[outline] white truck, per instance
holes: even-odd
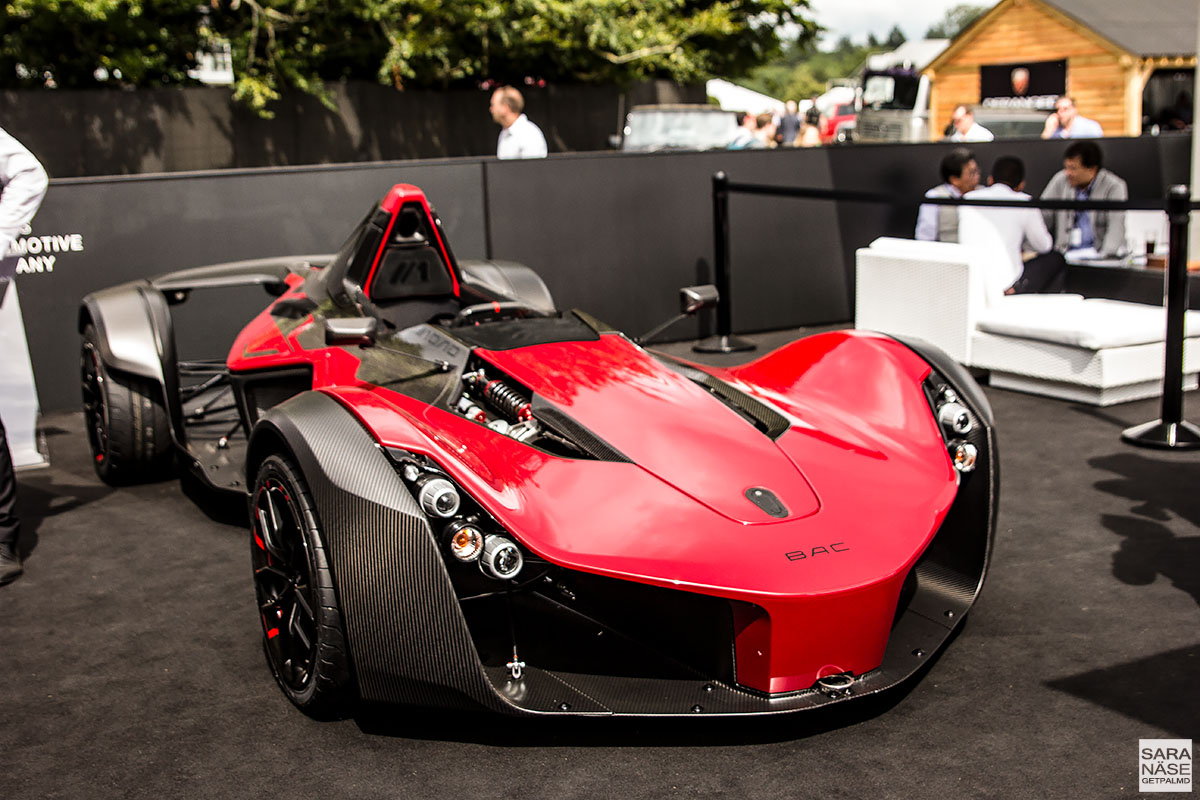
[[[856,141],[869,142],[874,141],[919,142],[930,141],[930,81],[920,73],[949,45],[949,39],[927,39],[906,42],[894,51],[868,56],[861,79],[861,90],[854,137]]]

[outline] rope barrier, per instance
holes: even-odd
[[[1163,200],[1098,201],[1094,200],[969,200],[961,198],[915,198],[885,193],[732,182],[723,170],[712,175],[714,247],[714,277],[719,294],[716,333],[693,346],[696,352],[721,353],[755,350],[755,343],[732,334],[732,306],[730,268],[729,196],[734,193],[755,195],[913,206],[923,204],[1001,208],[1008,207],[1066,210],[1126,211],[1131,210],[1165,211],[1168,216],[1170,233],[1167,268],[1164,277],[1164,293],[1167,318],[1161,415],[1159,419],[1126,429],[1121,436],[1123,441],[1138,446],[1171,449],[1200,449],[1200,428],[1182,420],[1183,345],[1188,297],[1188,277],[1186,253],[1190,211],[1200,211],[1200,202],[1191,201],[1189,189],[1186,185],[1172,185]]]

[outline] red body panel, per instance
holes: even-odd
[[[744,601],[763,609],[765,615],[744,617],[737,641],[739,683],[768,692],[802,690],[827,673],[869,671],[881,662],[903,579],[934,533],[955,496],[956,480],[919,385],[929,367],[906,349],[883,337],[842,332],[803,340],[725,376],[789,414],[794,427],[773,443],[708,395],[620,337],[604,336],[599,342],[561,343],[485,355],[631,457],[635,463],[570,460],[547,455],[454,414],[387,390],[344,382],[329,391],[354,411],[381,442],[430,455],[526,546],[543,558],[566,567]],[[792,511],[796,503],[805,510],[775,521],[742,496],[745,486],[770,487]],[[844,389],[858,383],[865,362],[882,379],[868,382],[858,396]],[[861,430],[840,422],[848,417],[869,421]],[[892,392],[874,392],[872,386],[892,386]]]
[[[787,454],[765,436],[754,435],[743,418],[720,403],[693,382],[651,358],[622,336],[605,336],[595,343],[557,343],[481,355],[595,432],[645,470],[732,520],[749,524],[767,524],[779,521],[748,500],[743,493],[754,487],[768,487],[789,510],[788,519],[797,519],[817,512],[817,497]]]

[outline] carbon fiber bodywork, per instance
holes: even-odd
[[[551,295],[539,275],[528,267],[511,261],[501,261],[465,260],[458,263],[465,282],[478,289],[518,300],[532,307],[548,312],[553,312],[555,308]]]
[[[89,323],[96,328],[101,359],[112,369],[150,379],[162,389],[164,404],[172,424],[172,436],[177,444],[183,445],[186,439],[183,424],[172,320],[166,297],[148,281],[138,280],[92,293],[84,298],[78,316],[78,330],[81,334]]]
[[[257,466],[268,453],[285,447],[307,479],[331,559],[359,690],[365,699],[424,705],[501,710],[503,706],[482,671],[429,524],[386,455],[351,414],[334,399],[319,392],[306,392],[276,407],[261,419],[252,437],[247,462],[247,485],[252,485]]]
[[[173,358],[174,348],[169,312],[165,298],[148,281],[139,280],[95,292],[84,298],[79,314],[78,331],[82,331],[87,324],[94,324],[99,335],[98,345],[104,362],[113,368],[164,383],[164,361]]]

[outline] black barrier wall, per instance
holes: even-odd
[[[303,91],[287,90],[270,106],[275,117],[267,119],[234,102],[229,87],[193,87],[136,90],[0,90],[0,116],[4,129],[29,147],[56,178],[196,170],[293,166],[351,162],[494,155],[500,128],[489,115],[487,90],[398,90],[372,82],[353,81],[328,84],[333,109]],[[559,85],[522,88],[528,114],[545,132],[550,153],[607,150],[609,136],[621,130],[627,110],[637,104],[706,102],[704,85],[682,86],[659,79],[623,89],[613,86]]]
[[[734,181],[896,193],[913,201],[893,205],[739,196],[730,199],[734,333],[850,321],[853,313],[853,252],[881,235],[911,236],[920,195],[935,183],[945,144],[855,146],[790,150],[634,155],[611,153],[557,156],[535,161],[501,162],[488,158],[54,181],[32,230],[41,250],[17,278],[42,409],[57,410],[78,405],[76,313],[81,296],[103,286],[201,264],[286,254],[331,252],[393,183],[406,182],[422,186],[441,215],[458,258],[495,257],[524,262],[541,273],[561,308],[581,307],[635,336],[676,313],[677,287],[713,279],[711,175],[720,168]],[[257,290],[197,295],[177,310],[180,349],[187,357],[224,356],[235,332],[271,299]],[[1162,198],[1167,185],[1189,180],[1189,138],[1105,139],[1106,164],[1129,182],[1131,198]],[[984,172],[998,153],[1013,153],[1026,160],[1030,193],[1037,194],[1061,164],[1062,142],[998,142],[976,147]],[[668,332],[679,339],[712,332],[704,320],[683,322]]]

